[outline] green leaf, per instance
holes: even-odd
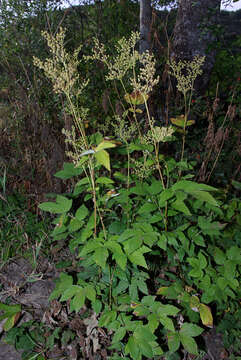
[[[96,159],[99,164],[104,166],[106,169],[110,171],[110,159],[109,154],[108,152],[104,150],[101,150],[97,152],[96,151],[94,155]]]
[[[211,328],[213,327],[213,319],[211,310],[208,306],[204,304],[200,304],[199,308],[201,320],[204,325]]]
[[[99,314],[102,308],[102,302],[99,300],[94,300],[96,301],[92,302],[92,308],[96,314]]]
[[[201,269],[205,269],[207,266],[207,262],[205,257],[200,251],[198,254],[199,264],[199,268]]]
[[[227,250],[227,255],[228,259],[232,260],[236,262],[238,263],[236,264],[240,264],[241,262],[241,248],[240,248],[237,246],[233,246]]]
[[[175,316],[180,310],[176,307],[172,305],[160,305],[160,308],[158,310],[158,314],[165,315],[165,316],[168,315]]]
[[[195,324],[189,323],[184,323],[181,328],[180,333],[181,334],[186,335],[184,336],[189,336],[194,337],[199,336],[204,330],[202,328]]]
[[[100,152],[105,149],[112,148],[116,147],[116,144],[113,142],[107,140],[103,140],[95,149],[96,154],[98,152]]]
[[[3,303],[0,302],[0,310],[1,310],[5,312],[10,314],[14,314],[20,312],[21,310],[21,305],[7,305]]]
[[[192,277],[199,278],[201,279],[203,276],[203,271],[198,268],[195,268],[191,270],[188,274],[188,275]]]
[[[166,189],[164,190],[163,190],[159,196],[159,206],[161,207],[165,206],[166,202],[167,201],[174,196],[174,193],[172,189]]]
[[[151,203],[145,203],[145,204],[141,206],[141,207],[138,211],[139,214],[145,213],[149,213],[156,210],[157,208],[157,206],[155,204]]]
[[[72,178],[72,177],[80,175],[83,171],[83,169],[81,168],[76,168],[74,164],[70,162],[68,163],[64,163],[63,166],[63,170],[62,170],[58,172],[54,175],[56,177],[64,180]]]
[[[105,243],[105,246],[109,249],[110,249],[113,254],[113,258],[120,267],[121,269],[125,270],[127,261],[127,257],[122,250],[121,246],[116,242],[112,241],[109,241]]]
[[[93,255],[93,259],[96,263],[98,265],[102,267],[102,269],[104,269],[106,265],[106,261],[108,257],[109,254],[107,249],[103,247],[100,247],[96,249]]]
[[[132,282],[129,286],[129,294],[132,300],[138,300],[138,291],[137,284],[136,282]],[[136,310],[135,313],[137,314]]]
[[[151,314],[147,317],[148,321],[148,325],[149,329],[153,332],[158,328],[159,324],[159,320],[157,316],[155,316],[157,315],[153,313]]]
[[[4,331],[8,331],[12,328],[13,328],[19,318],[20,314],[20,312],[18,313],[16,313],[10,316],[9,315],[7,319],[4,323],[3,327]]]
[[[160,240],[157,242],[157,244],[162,250],[166,251],[167,247],[167,238],[165,234],[161,234],[160,236]]]
[[[111,223],[108,229],[109,233],[112,234],[118,235],[122,234],[125,229],[125,224],[124,224],[120,221],[115,221]]]
[[[79,187],[85,185],[90,185],[90,179],[87,177],[85,177],[83,178],[76,183],[75,187]]]
[[[133,264],[141,266],[147,269],[148,269],[148,267],[146,263],[145,259],[143,255],[143,253],[146,253],[151,251],[148,247],[144,246],[141,247],[141,248],[133,252],[132,254],[128,255],[129,260],[130,260]]]
[[[181,115],[174,118],[170,118],[171,123],[174,125],[182,128],[190,126],[196,123],[195,122],[194,120],[186,120],[186,119],[185,115]]]
[[[163,326],[168,330],[172,332],[175,332],[175,327],[174,329],[173,321],[169,318],[166,316],[159,316],[159,319]]]
[[[171,207],[183,213],[188,216],[192,215],[188,208],[183,201],[177,200],[172,203],[171,202]]]
[[[56,286],[54,290],[51,294],[49,298],[50,301],[57,298],[62,295],[64,291],[70,287],[73,283],[73,279],[72,276],[70,276],[64,273],[61,273],[60,276],[59,280],[57,282]]]
[[[187,352],[194,355],[198,355],[198,351],[196,342],[195,341],[192,337],[185,335],[180,332],[180,334],[179,332],[181,342]]]
[[[71,301],[70,306],[71,311],[79,312],[80,309],[84,306],[85,300],[85,291],[84,289],[79,287],[79,291],[78,292]]]
[[[52,202],[45,202],[43,203],[38,206],[41,210],[48,211],[52,213],[65,213],[69,211],[71,209],[72,205],[72,199],[68,199],[65,197],[61,195],[57,195],[56,199],[56,203]]]
[[[75,295],[81,290],[83,289],[79,286],[75,285],[72,285],[66,289],[63,293],[60,299],[60,302],[62,302],[70,299]]]
[[[192,194],[193,192],[200,191],[218,191],[217,189],[211,186],[205,184],[201,184],[194,182],[186,180],[181,180],[179,181],[173,185],[171,189],[175,191],[180,190],[182,190],[188,193],[188,194]]]
[[[75,217],[80,221],[84,219],[89,213],[89,211],[85,205],[83,205],[85,204],[81,205],[78,209],[75,214]]]
[[[192,296],[190,299],[190,307],[193,311],[198,312],[199,312],[200,301],[198,297],[196,296]]]
[[[140,351],[137,340],[132,336],[130,336],[127,343],[125,347],[125,354],[128,355],[129,353],[133,360],[134,359],[139,359],[140,353]]]
[[[229,281],[223,277],[219,277],[217,280],[217,285],[221,288],[219,289],[223,290],[229,285]]]
[[[156,337],[155,336],[148,327],[147,325],[139,325],[135,330],[133,335],[139,342],[143,341],[148,342],[154,341]]]
[[[198,200],[206,202],[210,204],[218,207],[219,205],[218,203],[211,194],[205,191],[192,191],[191,195],[197,198]]]
[[[96,292],[93,286],[91,285],[87,285],[85,288],[85,294],[88,299],[93,302],[96,300]]]
[[[175,352],[179,349],[180,345],[180,338],[178,333],[169,333],[167,334],[168,344],[169,350],[174,353]]]
[[[126,334],[126,328],[122,327],[120,327],[115,333],[112,339],[112,343],[117,343],[121,341],[124,337]]]
[[[145,356],[145,357],[149,359],[153,358],[154,352],[153,354],[153,349],[150,343],[145,341],[143,338],[142,341],[139,342],[139,346],[141,354]]]
[[[78,220],[79,219],[72,219],[71,218],[70,223],[68,227],[69,232],[76,232],[78,230],[83,227],[84,223],[83,222]],[[62,228],[63,231],[59,232],[56,231],[52,233],[52,235],[55,234],[61,233],[67,228],[65,227]],[[58,227],[55,229],[58,230]]]
[[[117,312],[113,310],[105,310],[105,311],[101,316],[98,322],[99,327],[103,327],[107,326],[116,319],[117,315]]]
[[[152,195],[156,195],[160,193],[163,189],[163,187],[161,181],[160,181],[154,180],[156,181],[153,181],[151,185],[148,188],[148,192]]]
[[[105,177],[99,177],[96,181],[97,184],[103,184],[107,185],[112,184],[115,182],[109,178]]]

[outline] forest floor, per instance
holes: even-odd
[[[21,257],[10,260],[0,271],[0,282],[2,286],[0,293],[0,301],[5,302],[10,296],[12,304],[21,304],[22,308],[22,313],[18,323],[18,326],[28,321],[33,321],[39,324],[42,323],[46,329],[53,329],[59,327],[63,330],[67,329],[74,332],[76,335],[73,340],[69,342],[67,346],[60,343],[55,344],[51,349],[46,348],[43,343],[35,348],[36,354],[44,354],[43,359],[75,360],[80,359],[96,360],[107,359],[110,354],[108,348],[111,343],[111,334],[109,334],[103,329],[98,327],[98,321],[95,313],[90,313],[85,306],[79,313],[74,315],[70,313],[69,309],[56,300],[49,302],[48,298],[54,287],[54,281],[59,275],[62,269],[56,269],[55,262],[50,262],[45,256],[39,259],[37,268],[33,269],[32,265],[25,259]],[[203,337],[206,347],[207,354],[202,357],[197,360],[215,360],[228,359],[228,354],[223,345],[221,334],[217,334],[215,328],[205,332]],[[20,360],[22,351],[16,351],[13,346],[9,345],[4,342],[4,335],[0,341],[0,360]],[[183,353],[183,360],[193,360],[197,358],[187,353]],[[0,337],[3,332],[1,321],[0,323]],[[44,335],[47,339],[50,333],[46,330]],[[77,271],[74,267],[70,271]],[[56,259],[60,260],[58,255]],[[163,356],[162,360],[166,360]],[[67,256],[74,256],[70,254]]]

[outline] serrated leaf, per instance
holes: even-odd
[[[65,179],[64,180],[72,178],[73,176],[77,176],[81,174],[83,171],[83,169],[81,168],[76,168],[74,164],[70,162],[71,163],[64,163],[63,166],[63,170],[57,172],[54,176],[61,179]]]
[[[101,316],[98,322],[99,327],[104,327],[106,326],[115,320],[117,316],[117,312],[113,310],[107,310],[109,311],[105,311]]]
[[[85,300],[85,292],[83,288],[80,288],[79,291],[74,297],[71,301],[70,306],[72,311],[79,312],[80,309],[84,306]]]
[[[180,334],[179,332],[181,342],[187,352],[188,352],[193,355],[198,355],[198,351],[196,342],[195,341],[192,337],[185,335],[180,332]]]
[[[167,316],[167,315],[174,316],[180,311],[178,308],[172,305],[161,305],[159,309],[158,310],[158,314],[164,315]]]
[[[127,343],[125,347],[125,353],[127,356],[129,353],[132,358],[133,359],[139,359],[140,351],[137,340],[132,336],[130,336]]]
[[[155,336],[148,327],[149,326],[139,325],[135,330],[133,334],[133,335],[136,339],[140,341],[144,341],[148,342],[153,341],[155,340]]]
[[[151,314],[147,317],[148,321],[148,326],[153,333],[154,333],[154,331],[158,328],[159,324],[159,321],[157,316],[155,316],[157,315],[153,313]]]
[[[73,284],[73,280],[72,276],[70,276],[64,273],[62,273],[61,272],[60,277],[54,290],[51,294],[49,298],[50,301],[57,298],[63,294],[63,292]]]
[[[144,257],[143,254],[144,253],[151,251],[149,248],[142,246],[141,248],[133,252],[132,254],[128,255],[129,260],[134,264],[137,265],[141,266],[147,269],[148,269],[148,267],[147,265]],[[144,248],[144,252],[143,250]]]
[[[174,193],[172,189],[167,189],[163,190],[159,196],[159,204],[160,206],[164,206],[169,199],[173,197]]]
[[[172,203],[171,202],[171,207],[183,213],[188,216],[192,215],[188,208],[183,201],[177,200]]]
[[[60,302],[62,302],[70,299],[80,291],[83,289],[79,286],[75,285],[72,285],[64,291],[60,299]]]
[[[181,334],[186,335],[184,336],[189,336],[193,337],[198,336],[203,332],[203,329],[197,325],[196,324],[188,323],[184,323],[181,328],[180,333]]]
[[[211,194],[205,191],[192,191],[192,196],[196,197],[198,200],[206,202],[210,204],[218,207],[219,205],[218,203]]]
[[[81,228],[82,228],[83,224],[84,224],[83,222],[78,220],[79,219],[71,219],[68,227],[69,232],[75,232]],[[64,227],[63,226],[62,231],[58,232],[58,226],[55,231],[51,234],[53,235],[54,233],[55,235],[59,233],[63,233],[66,229],[66,227]]]
[[[167,334],[168,344],[169,350],[174,353],[175,352],[179,349],[180,345],[180,338],[178,333],[169,333]]]
[[[157,206],[155,204],[151,203],[145,203],[145,204],[141,206],[141,207],[138,211],[139,214],[145,213],[149,213],[156,210],[157,208]]]
[[[112,343],[116,343],[121,341],[124,337],[126,334],[126,328],[122,327],[118,329],[115,333],[112,339]]]
[[[96,263],[98,265],[102,267],[102,269],[104,269],[106,265],[106,261],[108,257],[108,253],[109,254],[107,249],[103,247],[100,247],[96,249],[93,255],[93,259]]]
[[[89,213],[89,211],[85,205],[83,205],[85,204],[81,205],[78,209],[75,214],[75,217],[80,221],[84,219],[85,219],[85,218]]]
[[[153,354],[153,349],[149,342],[144,341],[140,341],[142,342],[139,342],[139,346],[141,354],[147,358],[149,358],[147,359],[153,358],[154,352]]]
[[[99,314],[102,308],[102,302],[99,300],[94,300],[96,301],[92,302],[92,308],[96,314]]]
[[[198,255],[199,261],[199,268],[201,269],[205,269],[207,266],[207,262],[205,257],[200,251]]]
[[[201,279],[203,276],[203,271],[198,268],[195,268],[191,270],[188,274],[189,276],[199,278]]]
[[[110,171],[110,159],[109,154],[108,152],[104,150],[101,150],[97,152],[96,151],[94,155],[96,159],[99,164],[104,166],[106,169]]]
[[[129,294],[132,300],[137,300],[138,298],[138,291],[137,284],[134,282],[132,282],[129,286]],[[135,313],[137,315],[139,315],[139,312],[135,310],[134,314]]]
[[[201,320],[204,325],[211,328],[213,327],[213,319],[211,310],[208,306],[204,304],[200,304],[200,306],[199,308]]]
[[[175,332],[175,327],[174,329],[173,321],[169,318],[166,316],[160,316],[159,319],[162,325],[168,330],[172,332]]]
[[[96,300],[96,292],[93,286],[89,285],[88,284],[85,288],[85,294],[88,299],[93,302]]]
[[[99,177],[98,179],[97,177],[96,183],[99,184],[106,184],[104,185],[112,184],[115,182],[109,178],[105,177]]]
[[[182,190],[190,194],[192,194],[192,192],[201,191],[218,191],[217,189],[209,185],[203,184],[198,183],[186,180],[180,180],[172,186],[172,189],[173,191]]]
[[[56,199],[56,203],[52,202],[45,202],[41,204],[38,206],[41,210],[48,211],[52,213],[60,213],[60,214],[68,212],[71,209],[72,205],[72,199],[68,199],[65,197],[61,195],[57,195]]]
[[[107,140],[103,140],[95,149],[95,151],[96,153],[101,151],[105,149],[112,148],[116,147],[116,144],[113,142]]]

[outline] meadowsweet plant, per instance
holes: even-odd
[[[119,81],[123,90],[123,115],[114,114],[111,123],[113,137],[105,137],[85,127],[89,114],[83,105],[78,104],[79,91],[83,92],[87,81],[80,85],[77,51],[71,56],[64,50],[64,33],[61,29],[56,37],[43,33],[50,48],[51,57],[43,62],[35,58],[34,62],[52,80],[54,92],[65,94],[69,114],[73,117],[75,127],[70,130],[64,130],[68,147],[68,154],[72,162],[64,164],[64,168],[55,175],[62,179],[76,178],[76,184],[69,194],[57,195],[55,202],[40,203],[40,209],[56,214],[55,225],[51,235],[54,241],[64,240],[68,242],[70,250],[77,255],[76,262],[84,270],[73,275],[66,270],[61,275],[49,300],[58,299],[63,306],[67,303],[68,317],[86,307],[93,313],[96,328],[102,328],[111,339],[111,346],[108,350],[110,359],[129,359],[140,360],[144,358],[158,359],[162,355],[170,359],[182,349],[194,355],[199,353],[196,340],[205,329],[213,326],[213,316],[212,303],[221,312],[226,310],[229,302],[233,302],[233,312],[237,307],[236,298],[240,297],[239,277],[241,256],[240,249],[223,230],[226,225],[220,221],[225,216],[237,217],[241,208],[238,201],[232,214],[225,206],[221,211],[221,196],[218,201],[214,195],[218,191],[213,187],[191,181],[191,167],[175,160],[161,154],[161,144],[172,139],[174,128],[157,126],[155,120],[150,115],[148,105],[150,93],[159,80],[155,73],[155,60],[149,52],[140,55],[135,48],[139,37],[138,33],[132,33],[129,39],[122,39],[117,44],[115,57],[108,55],[104,46],[94,39],[93,53],[85,61],[102,61],[107,67],[106,81]],[[185,65],[171,64],[186,102],[188,91],[192,92],[194,80],[199,73],[203,59],[197,59],[191,64],[185,63],[187,70],[186,84],[182,73]],[[184,123],[184,133],[186,120],[180,117],[177,122]],[[147,130],[142,121],[149,123]],[[180,170],[186,173],[178,176]],[[97,342],[93,348],[98,351]]]
[[[116,55],[114,59],[107,54],[106,53],[105,47],[96,40],[92,56],[87,57],[88,60],[97,60],[102,62],[106,65],[108,72],[106,76],[106,81],[115,80],[119,80],[123,88],[125,95],[124,97],[129,106],[125,114],[130,114],[133,116],[139,136],[139,141],[142,143],[146,143],[146,139],[143,138],[144,129],[141,129],[137,115],[143,112],[139,105],[144,105],[147,119],[150,130],[148,135],[149,141],[154,146],[156,167],[162,182],[162,185],[165,189],[165,185],[159,159],[159,142],[162,142],[165,137],[160,134],[168,133],[168,137],[175,131],[171,128],[166,128],[154,127],[154,119],[152,119],[149,112],[148,101],[149,95],[152,91],[155,85],[157,85],[159,81],[159,77],[155,75],[156,71],[155,66],[155,61],[154,56],[147,51],[141,54],[137,51],[135,49],[140,37],[139,33],[132,33],[129,40],[123,39],[119,40],[116,49]],[[131,93],[127,93],[127,86],[131,88]],[[125,121],[129,118],[125,115],[124,119]],[[124,126],[130,126],[128,123]],[[147,159],[145,155],[143,159]]]

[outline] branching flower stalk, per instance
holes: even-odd
[[[42,36],[46,39],[51,56],[43,61],[36,57],[33,58],[34,65],[43,70],[45,74],[52,82],[54,92],[58,94],[63,93],[67,100],[67,110],[72,115],[75,127],[80,134],[80,144],[78,145],[79,140],[76,140],[75,136],[72,132],[72,139],[71,144],[75,151],[75,156],[72,152],[71,154],[78,164],[79,155],[84,151],[88,151],[90,148],[86,134],[84,122],[87,116],[87,109],[81,107],[81,109],[75,105],[73,99],[78,99],[79,96],[88,84],[88,80],[85,80],[80,83],[80,78],[78,70],[78,66],[80,62],[78,56],[81,46],[75,50],[73,55],[68,54],[64,47],[65,32],[61,27],[55,37],[45,31],[42,32]],[[92,156],[88,153],[88,164],[89,176],[86,172],[85,167],[84,170],[91,184],[94,207],[95,228],[94,233],[96,237],[97,231],[97,207],[94,162]]]
[[[184,98],[184,105],[185,111],[184,118],[183,137],[182,141],[181,162],[184,157],[185,144],[186,134],[186,128],[191,106],[191,102],[193,94],[194,88],[194,83],[197,77],[203,73],[201,68],[205,60],[205,56],[195,56],[193,60],[188,62],[184,60],[178,62],[173,58],[169,63],[171,71],[169,73],[176,78],[177,82],[177,87],[178,91],[182,93]],[[190,93],[188,97],[189,91]]]

